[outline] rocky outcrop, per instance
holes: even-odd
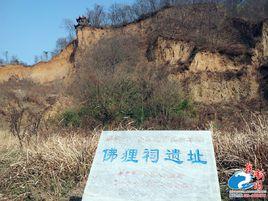
[[[189,68],[190,71],[193,72],[207,71],[212,72],[223,72],[228,71],[241,70],[242,66],[238,64],[236,64],[225,56],[218,53],[204,52],[198,52],[195,56]]]
[[[258,91],[259,85],[254,76],[250,80],[248,76],[236,77],[231,78],[233,79],[226,79],[226,77],[219,75],[213,74],[209,76],[203,72],[198,78],[199,79],[189,82],[189,90],[192,98],[197,102],[206,103],[206,104],[213,103],[219,103],[238,102],[243,101],[241,102],[246,102],[250,100],[256,100],[259,96]]]
[[[154,57],[157,64],[169,64],[174,65],[187,62],[190,58],[194,49],[194,46],[189,43],[183,42],[184,41],[179,41],[168,39],[164,39],[163,37],[159,37],[154,45],[153,56]]]
[[[78,48],[82,50],[83,50],[92,46],[98,42],[101,38],[108,35],[108,34],[112,32],[108,29],[100,29],[87,27],[83,27],[85,28],[79,29],[77,31],[77,40]]]
[[[202,50],[196,51],[192,44],[185,42],[166,39],[159,37],[156,42],[153,49],[154,61],[156,65],[165,64],[166,66],[175,65],[179,68],[184,65],[184,71],[176,72],[169,76],[172,79],[184,83],[183,88],[191,97],[195,102],[208,103],[206,104],[215,103],[222,103],[248,101],[259,99],[260,96],[259,91],[260,84],[258,78],[257,67],[253,64],[247,64],[235,61],[226,55],[215,52],[206,51]]]

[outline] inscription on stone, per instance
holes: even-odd
[[[199,200],[206,201],[221,201],[220,193],[215,159],[211,135],[211,131],[104,131],[101,136],[83,196],[83,201],[174,201],[178,200],[183,201],[195,201]]]

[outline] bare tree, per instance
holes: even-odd
[[[93,69],[100,72],[109,74],[113,73],[121,66],[119,65],[124,63],[130,71],[137,63],[137,57],[139,57],[139,40],[136,36],[128,35],[121,35],[119,36],[115,36],[110,38],[106,38],[98,42],[93,50],[85,51],[84,59],[82,62],[82,66],[90,66],[90,71]]]
[[[94,27],[100,27],[104,25],[105,25],[105,20],[106,14],[104,10],[104,7],[100,5],[96,4],[92,10],[88,9],[87,10],[87,15],[89,22],[90,25]]]
[[[26,142],[29,142],[30,138],[38,135],[38,131],[45,129],[47,129],[44,117],[46,112],[50,109],[53,104],[55,103],[56,99],[53,94],[55,94],[54,87],[46,86],[42,86],[31,81],[23,79],[19,79],[14,82],[14,80],[10,80],[6,82],[1,85],[0,114],[0,118],[4,120],[9,126],[11,133],[18,139],[21,146]]]
[[[154,12],[160,9],[160,0],[147,0],[149,6],[150,12]]]
[[[135,15],[139,16],[139,17],[144,15],[145,14],[149,12],[149,10],[147,6],[143,1],[144,0],[138,0],[133,4],[132,8],[135,14]]]
[[[246,0],[241,3],[240,3],[238,8],[239,8],[237,12],[238,12],[239,16],[254,21],[262,20],[268,17],[268,1],[266,0],[260,0],[256,1],[252,0]]]
[[[50,52],[46,51],[43,51],[43,53],[45,61],[48,61],[48,53]]]
[[[16,55],[12,55],[10,62],[10,64],[20,64],[20,62],[17,56]]]
[[[5,62],[6,64],[9,63],[9,52],[7,51],[6,50],[3,54],[5,58]]]
[[[10,125],[10,131],[13,135],[17,137],[19,141],[21,148],[23,145],[23,136],[21,134],[21,126],[23,117],[25,110],[25,109],[20,106],[17,108],[12,108],[11,112],[10,113],[10,117],[9,121]]]
[[[134,12],[131,6],[122,4],[118,4],[116,3],[112,5],[111,6],[108,15],[107,15],[110,21],[111,25],[115,26],[119,25],[123,25],[131,22],[135,20],[137,17]]]
[[[174,0],[160,0],[160,6],[163,7],[172,6],[176,5],[176,2],[178,1]]]
[[[62,23],[62,27],[67,31],[68,35],[68,40],[71,41],[75,38],[76,33],[74,25],[75,25],[75,22],[72,20],[67,18],[65,19],[64,19]]]
[[[237,16],[238,6],[238,4],[242,1],[240,0],[225,0],[225,4],[226,10],[228,15],[233,17],[236,16]]]
[[[41,123],[44,117],[45,112],[51,107],[47,107],[40,111],[32,111],[21,104],[17,107],[15,107],[11,108],[9,119],[9,125],[10,131],[13,135],[17,137],[21,147],[23,147],[23,143],[26,142],[29,144],[30,141],[33,136],[37,136],[40,129]]]
[[[38,63],[40,61],[39,56],[35,55],[34,58],[34,63]]]
[[[0,58],[0,65],[6,64],[5,63],[4,59]]]
[[[56,47],[54,51],[55,54],[57,54],[61,52],[68,44],[68,40],[64,37],[57,39],[56,43]]]

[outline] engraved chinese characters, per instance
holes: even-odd
[[[172,201],[176,200],[189,201],[201,200],[206,201],[220,201],[220,194],[212,140],[210,131],[106,131],[102,133],[84,193],[83,197],[83,201],[149,201]]]

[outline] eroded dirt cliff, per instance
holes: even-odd
[[[37,83],[45,84],[46,83],[52,82],[58,80],[64,80],[68,78],[72,71],[74,66],[72,60],[72,56],[74,52],[74,45],[75,44],[71,43],[59,54],[54,57],[49,61],[47,62],[40,62],[34,65],[29,67],[21,65],[7,65],[0,68],[0,83],[7,81],[11,78],[21,79],[25,79],[33,81]]]
[[[185,35],[186,28],[184,23],[188,23],[188,20],[179,23],[174,13],[179,13],[175,8],[171,8],[159,12],[149,18],[118,28],[112,28],[112,27],[100,29],[89,27],[77,28],[77,39],[58,55],[48,62],[42,62],[30,67],[26,67],[18,65],[8,65],[0,68],[0,82],[4,82],[13,77],[20,79],[28,79],[43,84],[61,80],[66,83],[70,83],[71,78],[75,79],[79,61],[83,59],[83,53],[87,50],[94,49],[100,40],[107,38],[111,38],[115,36],[126,35],[134,36],[140,38],[140,51],[144,57],[137,59],[139,63],[152,66],[164,66],[170,70],[170,79],[175,79],[181,82],[185,90],[195,102],[199,102],[207,104],[258,100],[262,98],[266,92],[267,82],[268,33],[268,21],[253,25],[241,20],[236,19],[226,21],[222,24],[217,33],[209,33],[212,35],[201,38],[197,38],[192,33],[201,31],[194,28],[187,29],[189,34]],[[194,14],[197,19],[199,18],[198,14]],[[232,34],[236,36],[232,39]],[[205,26],[213,26],[209,24]],[[208,43],[203,41],[211,41]]]

